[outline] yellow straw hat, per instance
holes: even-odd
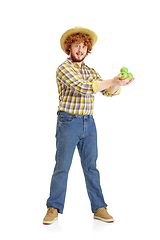
[[[92,41],[92,46],[94,46],[98,38],[98,35],[97,37],[96,33],[89,29],[81,27],[76,27],[68,30],[61,36],[60,43],[62,49],[66,54],[65,49],[65,42],[67,38],[68,37],[73,34],[80,33],[88,34],[91,37]]]

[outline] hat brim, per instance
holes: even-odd
[[[70,29],[65,32],[62,36],[60,40],[60,44],[63,51],[66,53],[65,50],[65,42],[67,38],[68,37],[73,34],[79,33],[83,33],[87,34],[91,37],[92,41],[92,46],[94,46],[97,41],[98,37],[96,34],[96,33],[89,29],[81,27],[77,27]]]

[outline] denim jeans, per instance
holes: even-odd
[[[96,167],[97,153],[97,133],[95,124],[94,119],[92,115],[76,115],[68,113],[63,111],[59,111],[57,120],[56,139],[56,154],[55,158],[56,162],[54,170],[51,181],[50,192],[50,196],[47,201],[47,208],[52,207],[57,208],[59,213],[63,213],[67,184],[68,175],[72,160],[73,156],[76,146],[77,146],[80,157],[86,184],[88,195],[91,203],[91,207],[93,214],[98,208],[107,206],[104,200],[100,183],[100,179],[99,172]]]

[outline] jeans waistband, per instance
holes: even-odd
[[[82,117],[83,118],[88,116],[89,117],[94,116],[91,114],[82,114],[84,115],[80,114],[75,114],[63,111],[62,112],[61,110],[57,112],[57,115],[60,116],[62,114],[66,116],[71,116],[78,117]]]

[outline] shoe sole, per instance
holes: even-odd
[[[106,219],[94,216],[94,219],[100,220],[104,222],[108,222],[109,223],[114,222],[114,219]]]
[[[53,224],[57,219],[58,221],[58,217],[56,218],[52,221],[43,221],[44,226],[45,225],[48,225]]]

